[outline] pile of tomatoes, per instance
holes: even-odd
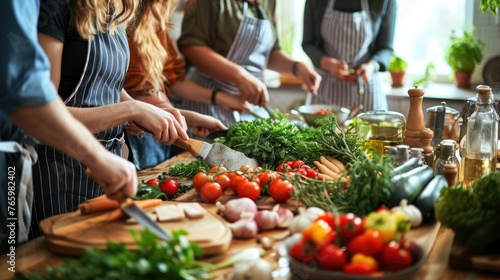
[[[340,271],[350,274],[359,274],[366,275],[384,271],[398,271],[409,267],[413,264],[412,243],[403,238],[408,229],[406,217],[399,214],[395,215],[387,210],[380,210],[385,212],[381,214],[377,213],[361,218],[351,213],[341,214],[336,218],[330,211],[318,216],[312,225],[301,231],[301,240],[293,244],[289,252],[290,256],[295,260],[309,265],[315,265],[323,270]]]
[[[331,109],[327,109],[324,108],[320,109],[319,109],[313,112],[313,114],[317,114],[322,115],[331,114],[333,113]]]
[[[172,179],[166,179],[161,181],[156,178],[152,178],[154,179],[149,179],[146,183],[147,185],[151,185],[158,186],[163,193],[169,198],[173,198],[177,193],[179,188],[179,185],[177,181]]]
[[[246,197],[255,201],[262,195],[263,188],[267,188],[269,195],[277,202],[284,202],[291,198],[291,193],[293,190],[293,185],[287,178],[293,177],[296,174],[301,174],[308,177],[315,178],[318,174],[316,170],[308,166],[300,159],[295,161],[289,161],[279,165],[275,171],[271,170],[263,170],[259,168],[255,170],[246,165],[241,166],[239,170],[228,170],[221,166],[215,166],[210,169],[208,173],[200,172],[195,175],[193,179],[193,185],[195,189],[200,195],[202,200],[206,202],[215,202],[227,189],[231,189],[239,198]]]

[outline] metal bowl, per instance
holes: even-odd
[[[318,110],[324,109],[328,110],[335,114],[337,121],[338,125],[343,125],[347,119],[351,111],[350,109],[343,107],[335,105],[325,104],[316,104],[312,105],[303,105],[298,108],[298,110],[303,117],[306,123],[310,126],[315,126],[313,127],[319,126],[314,122],[318,119],[323,118],[326,114],[315,114]]]

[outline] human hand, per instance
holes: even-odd
[[[134,101],[137,109],[137,113],[135,119],[133,120],[136,126],[145,131],[152,133],[155,139],[162,142],[166,145],[172,145],[179,137],[184,140],[188,140],[188,136],[186,131],[187,127],[185,120],[178,109],[170,108],[166,109],[162,109],[150,104],[138,101]]]
[[[209,134],[213,132],[223,130],[227,130],[228,128],[221,122],[215,118],[211,116],[205,115],[199,113],[196,113],[196,114],[192,119],[190,124],[193,128],[193,132],[198,135],[202,137],[204,137]]]
[[[125,159],[124,159],[105,150],[96,152],[99,153],[98,160],[92,161],[88,164],[87,174],[99,184],[109,198],[117,200],[125,195],[129,197],[136,195],[138,182],[136,169],[134,164]]]
[[[366,82],[370,81],[371,77],[376,70],[376,69],[375,65],[371,62],[369,62],[367,63],[361,64],[359,68],[357,69],[356,70],[356,76],[361,76],[362,78],[363,83],[368,83]]]
[[[345,77],[349,75],[349,71],[347,62],[344,60],[339,59],[339,60],[329,57],[324,59],[323,66],[324,69],[328,70],[331,75],[340,79],[344,79]]]
[[[321,77],[318,73],[307,65],[301,62],[298,62],[296,70],[296,74],[303,82],[307,91],[316,94],[320,84],[322,78]]]
[[[216,103],[222,107],[228,110],[232,111],[236,111],[240,113],[244,113],[249,112],[252,110],[250,106],[249,102],[244,100],[241,95],[231,94],[220,92],[216,97]]]
[[[262,107],[268,104],[269,100],[269,96],[266,85],[254,76],[245,70],[243,70],[243,73],[237,83],[242,99],[258,106]]]

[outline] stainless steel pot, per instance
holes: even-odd
[[[444,122],[442,133],[442,139],[450,139],[458,141],[459,129],[459,124],[458,119],[460,116],[460,112],[455,109],[450,107],[446,107]],[[442,105],[434,106],[426,109],[427,113],[427,120],[426,127],[434,130],[436,119],[436,115],[438,111],[442,106]]]

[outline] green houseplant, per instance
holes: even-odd
[[[392,86],[395,87],[399,87],[403,86],[403,82],[406,70],[408,66],[407,62],[400,57],[393,54],[391,58],[389,63],[388,70],[390,72],[392,80]]]
[[[483,57],[484,44],[474,33],[475,29],[473,28],[469,31],[463,29],[462,35],[457,34],[454,29],[451,34],[449,44],[445,50],[445,60],[452,69],[455,76],[456,82],[458,87],[469,88],[470,86],[470,78],[477,64],[479,64]]]

